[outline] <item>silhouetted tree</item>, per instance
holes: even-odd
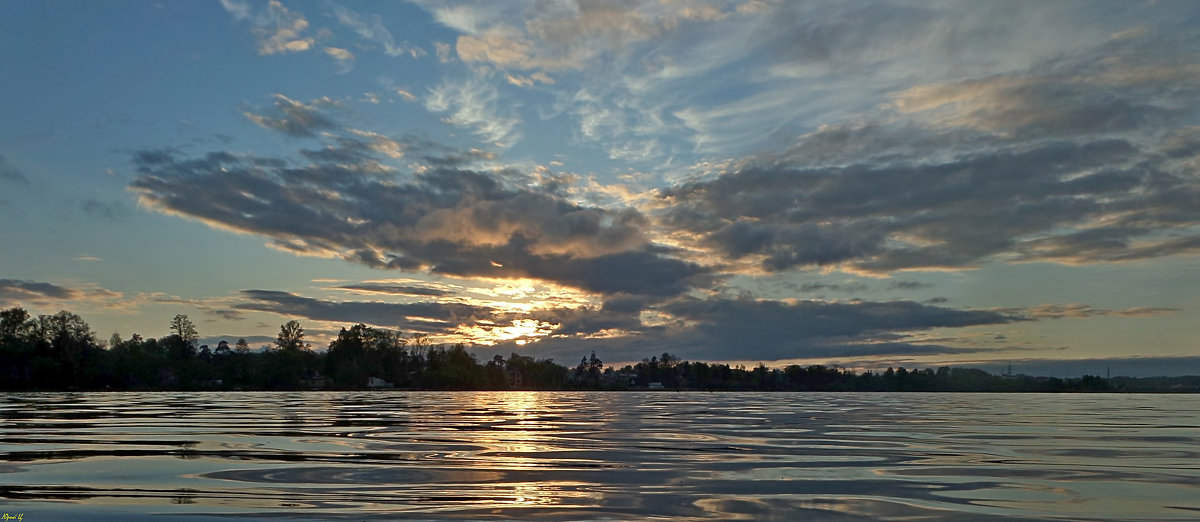
[[[182,314],[178,314],[171,320],[170,327],[173,334],[166,339],[165,342],[169,357],[173,360],[184,360],[194,356],[196,351],[196,342],[198,339],[198,334],[194,325],[190,320],[187,315]]]
[[[304,334],[300,323],[294,319],[283,324],[275,342],[276,346],[281,350],[299,350],[305,348],[303,340]]]
[[[0,341],[16,339],[27,335],[30,325],[29,321],[30,317],[29,313],[24,309],[19,307],[15,307],[7,310],[0,311]]]
[[[172,332],[185,342],[192,343],[198,341],[198,334],[194,324],[185,314],[178,314],[172,319],[170,327]]]

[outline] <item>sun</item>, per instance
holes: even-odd
[[[485,322],[479,322],[470,326],[464,325],[457,330],[459,334],[470,339],[476,343],[484,345],[494,345],[501,342],[512,341],[519,346],[537,342],[542,338],[549,335],[555,330],[561,327],[559,324],[532,318],[523,318],[521,319],[514,319],[507,325]]]

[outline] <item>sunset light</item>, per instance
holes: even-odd
[[[1200,517],[1200,291],[1200,0],[0,0],[0,500],[5,520],[1150,520]]]

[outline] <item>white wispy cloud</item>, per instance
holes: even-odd
[[[427,54],[424,50],[419,47],[397,43],[391,32],[387,29],[379,15],[365,15],[337,4],[332,4],[335,16],[340,23],[351,29],[362,39],[381,47],[385,54],[392,56],[409,55],[415,58]]]
[[[223,8],[238,20],[243,20],[249,18],[251,14],[251,7],[247,3],[236,0],[219,0]]]
[[[353,69],[355,55],[348,50],[343,48],[331,47],[325,47],[324,52],[335,60],[338,66],[339,72],[343,74]]]
[[[510,146],[522,137],[517,128],[521,121],[512,110],[512,105],[502,112],[499,92],[495,85],[482,78],[474,76],[466,80],[457,82],[446,81],[431,89],[425,99],[425,106],[430,111],[445,114],[444,120],[453,125],[470,129],[484,140],[495,145],[505,147]]]

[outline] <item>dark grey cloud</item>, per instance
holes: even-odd
[[[206,312],[211,315],[225,320],[236,321],[244,320],[245,318],[244,313],[238,310],[222,309],[216,309]]]
[[[823,291],[846,292],[860,292],[870,289],[869,285],[859,282],[841,284],[837,283],[804,283],[799,286],[799,292],[808,293]]]
[[[380,154],[371,137],[348,135],[339,137],[320,155],[311,151],[301,151],[310,162],[298,165],[276,158],[239,157],[220,151],[195,158],[181,158],[169,151],[143,151],[132,158],[139,174],[129,187],[154,208],[193,217],[209,223],[270,238],[275,246],[299,253],[336,255],[346,260],[378,268],[430,271],[447,275],[542,279],[599,293],[680,294],[695,284],[705,284],[706,270],[652,243],[645,233],[650,221],[638,210],[579,206],[556,194],[527,188],[528,177],[511,170],[494,171],[472,170],[464,162],[478,154],[454,155],[441,146],[418,156],[455,159],[444,166],[429,165],[413,174],[399,174],[379,166]]]
[[[1190,122],[1196,114],[1195,102],[1200,93],[1200,73],[1189,58],[1200,46],[1195,38],[1160,26],[1157,30],[1143,27],[1110,38],[1091,47],[1080,47],[1035,63],[1025,70],[916,87],[900,94],[896,99],[902,109],[939,110],[947,123],[1035,138],[1106,134],[1148,129],[1161,129]],[[1160,20],[1159,25],[1173,25]]]
[[[275,94],[272,108],[264,110],[254,111],[248,109],[242,112],[245,117],[261,127],[275,130],[294,137],[314,137],[320,131],[336,128],[336,124],[334,120],[322,112],[323,107],[337,105],[334,101],[327,98],[316,100],[308,104],[288,98],[280,94]]]
[[[873,289],[872,285],[859,281],[851,281],[853,282],[838,283],[816,282],[803,283],[798,286],[794,285],[788,285],[792,288],[796,288],[800,292],[807,294],[825,291],[851,293],[867,291]],[[890,281],[886,286],[886,290],[916,290],[928,288],[932,286],[931,284],[917,281],[905,280]]]
[[[1088,318],[1102,316],[1143,317],[1178,312],[1180,308],[1166,307],[1154,307],[1146,306],[1115,310],[1099,308],[1086,304],[1074,303],[1063,305],[1047,304],[1028,308],[1022,312],[1012,311],[1016,313],[1021,313],[1032,319]]]
[[[48,298],[53,299],[72,299],[82,295],[79,291],[50,283],[26,280],[6,279],[0,279],[0,301],[11,303],[19,303],[26,300],[32,300]]]
[[[0,153],[0,181],[5,181],[23,184],[27,184],[29,183],[28,179],[20,169],[10,163],[4,155]]]
[[[380,283],[356,283],[358,284],[343,285],[335,288],[362,292],[401,295],[431,297],[439,297],[449,295],[448,291],[433,288],[411,285]]]
[[[1028,320],[1020,311],[962,310],[926,305],[909,301],[863,302],[798,301],[793,303],[761,300],[681,297],[659,302],[614,303],[598,310],[554,311],[563,326],[554,332],[562,337],[545,339],[535,345],[540,353],[567,360],[594,349],[614,360],[636,360],[665,352],[696,360],[754,360],[771,361],[802,358],[871,356],[880,355],[905,356],[971,353],[984,349],[909,342],[907,333],[931,329],[1005,324]],[[666,315],[668,321],[652,326],[644,325],[638,317],[642,310]],[[635,334],[610,337],[570,335],[594,333],[606,328],[623,330]]]
[[[707,245],[731,259],[761,255],[763,268],[772,271],[839,264],[870,272],[889,272],[903,269],[972,267],[1003,256],[1027,260],[1047,260],[1076,263],[1133,260],[1200,249],[1200,236],[1187,230],[1200,224],[1200,182],[1152,150],[1125,140],[1103,138],[1083,141],[996,142],[997,147],[959,152],[939,151],[936,162],[906,156],[872,163],[811,167],[788,155],[747,161],[714,179],[664,189],[659,193],[668,206],[664,223],[700,234]],[[1179,232],[1180,237],[1163,237],[1163,232]]]
[[[928,288],[932,286],[931,284],[918,281],[913,281],[901,280],[889,283],[888,288],[891,289],[912,290]]]
[[[365,323],[380,326],[427,333],[451,333],[460,325],[491,319],[493,308],[456,303],[426,302],[401,304],[395,303],[351,301],[333,301],[311,298],[287,292],[264,290],[245,290],[241,292],[244,301],[235,305],[236,309],[270,312],[287,316],[302,317],[315,320],[351,323]]]
[[[917,330],[939,327],[959,327],[989,324],[1002,324],[1024,320],[1020,317],[994,311],[976,310],[959,310],[920,304],[912,301],[850,302],[802,301],[792,303],[758,300],[705,300],[684,298],[665,305],[663,309],[675,316],[698,323],[704,331],[727,338],[754,338],[762,342],[786,344],[801,339],[859,336],[872,333]]]
[[[1050,56],[1022,68],[980,68],[921,85],[902,87],[891,95],[889,120],[826,125],[795,140],[791,147],[744,158],[714,178],[661,189],[664,224],[700,234],[704,246],[728,259],[755,259],[769,272],[837,265],[878,274],[907,269],[975,267],[992,260],[1049,261],[1074,264],[1139,260],[1200,250],[1200,185],[1194,173],[1200,157],[1200,140],[1194,126],[1200,113],[1200,71],[1193,64],[1200,42],[1188,34],[1144,28],[1119,34],[1115,26],[1107,39]],[[869,33],[837,30],[840,17],[807,19],[805,6],[792,6],[775,19],[798,19],[797,24],[783,23],[796,41],[788,50],[810,60],[850,63],[870,54]],[[947,14],[891,5],[887,21],[864,15],[863,25],[881,24],[902,41],[913,35],[939,40],[952,39],[945,30],[929,37],[928,24],[943,24]],[[1120,9],[1109,5],[1104,19],[1121,20]],[[1153,23],[1171,26],[1173,14]],[[1007,29],[998,41],[1013,43]]]

